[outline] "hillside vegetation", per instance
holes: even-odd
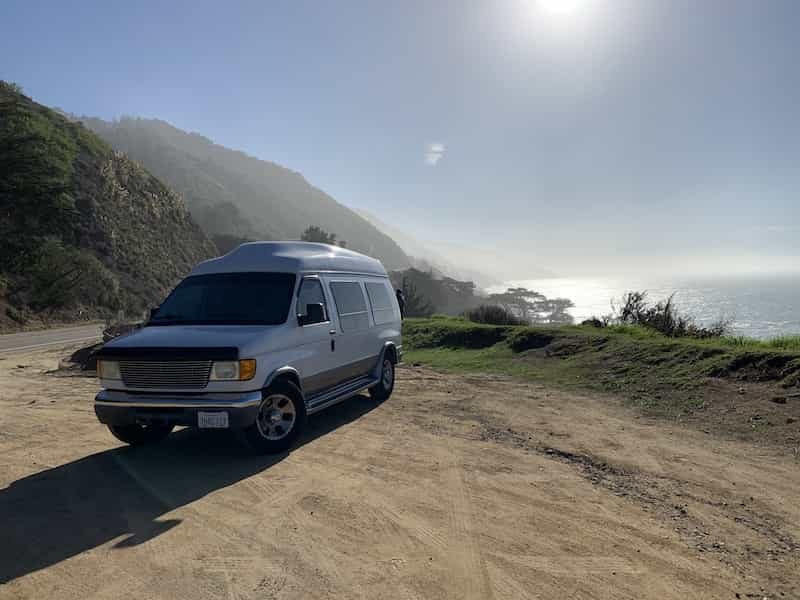
[[[455,351],[449,366],[457,367],[461,358],[468,359],[469,355],[457,355],[460,350],[493,350],[498,360],[487,360],[483,366],[487,369],[525,371],[524,363],[506,363],[500,358],[524,358],[527,352],[540,349],[546,357],[566,359],[561,365],[551,365],[549,376],[555,376],[553,369],[561,370],[568,379],[586,369],[597,367],[607,369],[608,378],[595,383],[606,383],[611,388],[652,376],[653,367],[658,367],[658,375],[666,377],[665,382],[680,387],[691,386],[704,377],[726,378],[746,382],[773,382],[784,388],[800,388],[800,338],[781,338],[764,342],[739,338],[698,339],[692,338],[671,338],[646,328],[620,325],[599,329],[589,326],[557,326],[553,327],[501,326],[474,323],[460,318],[435,317],[427,319],[407,319],[404,323],[404,344],[413,352],[440,350]]]
[[[132,315],[159,301],[165,292],[196,263],[215,254],[215,247],[191,218],[181,198],[135,162],[115,150],[82,125],[69,120],[62,115],[29,99],[14,85],[0,81],[0,272],[0,325],[24,324],[30,317],[43,316],[72,320],[80,313],[99,316],[122,311]]]
[[[298,173],[277,165],[219,145],[196,133],[188,133],[160,120],[126,118],[113,122],[82,116],[82,122],[115,148],[133,158],[184,197],[193,216],[205,231],[215,240],[222,236],[266,240],[299,239],[306,227],[315,226],[334,233],[352,249],[379,258],[388,269],[403,269],[410,265],[409,258],[392,239],[363,218],[308,182]]]

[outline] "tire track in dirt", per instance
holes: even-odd
[[[441,444],[435,449],[441,458],[444,491],[447,495],[447,516],[450,524],[453,544],[447,559],[454,560],[451,581],[455,588],[462,590],[458,597],[468,600],[487,600],[494,597],[486,566],[481,555],[479,545],[472,534],[474,530],[471,505],[464,479],[464,472],[452,443],[448,438],[446,445]]]
[[[352,563],[353,557],[328,548],[338,547],[346,540],[355,547],[359,547],[364,555],[358,562],[358,571],[363,570],[367,580],[390,578],[396,597],[415,600],[420,596],[401,579],[400,567],[409,561],[388,549],[399,550],[404,556],[410,549],[410,540],[385,503],[385,479],[379,476],[382,470],[373,468],[390,446],[392,438],[385,429],[388,425],[375,429],[375,424],[384,422],[376,419],[363,432],[353,428],[339,428],[331,438],[320,439],[310,448],[311,452],[297,468],[314,481],[290,508],[287,517],[292,526],[290,534],[294,551],[303,554],[297,559],[311,565],[330,593],[345,593],[351,575],[347,571],[356,569]],[[359,456],[357,451],[366,444],[373,449],[369,457]]]
[[[352,453],[342,452],[342,444],[336,444],[333,449],[320,452],[317,465],[327,473],[334,472],[350,473],[361,468],[361,496],[363,500],[371,499],[373,490],[384,490],[387,485],[392,485],[392,494],[379,493],[372,499],[381,506],[364,507],[374,512],[381,529],[380,533],[385,545],[391,546],[406,554],[413,556],[423,550],[432,550],[437,554],[445,555],[449,545],[449,539],[444,530],[436,527],[429,521],[420,518],[418,514],[411,514],[401,507],[406,504],[420,501],[420,491],[409,475],[410,471],[427,473],[434,468],[435,460],[418,458],[431,455],[433,452],[417,443],[410,448],[407,443],[409,427],[417,431],[415,426],[401,424],[398,432],[398,421],[392,414],[370,421],[367,437],[375,442],[377,449],[367,458]],[[401,478],[396,468],[396,464],[405,464],[406,470]],[[365,442],[365,432],[360,433],[361,444]],[[389,406],[384,405],[380,410],[392,410]]]

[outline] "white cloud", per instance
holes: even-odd
[[[427,145],[425,153],[425,163],[430,166],[435,166],[445,153],[445,145],[442,143],[434,142]]]

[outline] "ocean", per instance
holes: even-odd
[[[617,300],[627,291],[646,290],[651,301],[664,299],[674,292],[676,303],[681,312],[693,316],[697,322],[707,324],[722,317],[732,321],[731,334],[766,339],[784,335],[800,335],[800,274],[794,275],[750,275],[686,278],[555,278],[511,281],[488,290],[495,292],[511,286],[520,286],[537,291],[548,297],[566,297],[576,305],[569,311],[577,323],[592,316],[601,316],[611,313],[611,300]]]

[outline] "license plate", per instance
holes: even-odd
[[[229,428],[228,412],[198,412],[198,428]]]

